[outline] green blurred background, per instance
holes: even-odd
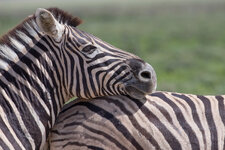
[[[47,1],[41,0],[37,1],[11,0],[4,1],[0,0],[0,35],[6,33],[20,22],[27,16],[35,12],[36,8],[41,7],[45,8],[52,7],[59,7],[83,19],[84,23],[78,27],[83,30],[90,33],[115,46],[138,55],[151,64],[156,70],[158,77],[158,90],[172,91],[199,94],[225,94],[225,5],[225,1],[205,0],[113,0],[67,0],[59,1],[55,0]]]

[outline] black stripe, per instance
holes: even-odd
[[[88,74],[91,74],[93,69],[99,68],[98,69],[99,69],[96,73],[95,76],[97,84],[98,89],[100,90],[100,80],[102,81],[102,84],[103,82],[105,77],[103,77],[103,79],[100,79],[99,80],[99,76],[102,72],[106,72],[105,76],[109,73],[108,72],[112,70],[117,66],[121,64],[121,62],[120,62],[116,64],[110,68],[109,68],[106,70],[104,70],[100,69],[102,67],[107,66],[116,61],[116,59],[111,59],[109,60],[108,60],[104,62],[94,65],[90,66],[87,68]],[[103,85],[101,86],[104,87]]]
[[[79,60],[79,65],[80,66],[76,65],[77,68],[78,66],[81,72],[82,81],[84,92],[85,97],[90,97],[90,91],[88,90],[87,83],[86,75],[84,69],[84,63],[85,65],[83,58],[75,51],[72,52],[76,54],[76,55]],[[67,48],[72,50],[71,46],[68,44],[66,44]],[[77,84],[77,86],[81,86],[79,85]]]
[[[105,67],[110,65],[110,64],[115,62],[119,60],[117,59],[111,59],[109,60],[108,60],[104,62],[99,63],[94,65],[92,65],[87,68],[88,74],[92,74],[92,70],[96,69],[97,67],[98,69],[98,70],[94,76],[92,75],[93,77],[92,78],[90,77],[89,76],[90,80],[91,86],[95,88],[93,88],[94,94],[95,92],[97,96],[97,92],[96,90],[93,82],[93,78],[97,79],[96,80],[97,85],[96,85],[100,91],[100,81],[99,77],[100,73],[104,72],[108,72],[104,75],[106,76],[109,71],[111,71],[117,66],[123,63],[120,62],[110,68],[106,69],[108,70],[103,70],[100,68]],[[104,81],[104,79],[100,80],[103,81]],[[105,84],[108,85],[108,84],[109,83]],[[102,86],[103,88],[103,85]]]
[[[19,150],[21,149],[17,142],[15,140],[9,129],[7,127],[1,117],[0,118],[0,126],[3,133],[14,148]],[[4,109],[3,107],[3,111],[4,111],[6,115],[10,115],[8,116],[7,117],[8,121],[9,119],[9,124],[12,126],[13,130],[15,129],[13,125],[11,125],[12,121],[11,123],[12,119],[11,116],[15,116],[14,115],[12,112],[11,114],[4,110]],[[4,106],[6,105],[0,105],[4,107]],[[8,107],[10,107],[9,105]],[[12,109],[11,107],[10,109]]]
[[[42,37],[42,41],[43,39],[45,43],[46,42],[49,47],[51,51],[52,52],[54,53],[56,58],[58,59],[56,60],[60,63],[58,63],[60,66],[60,68],[56,67],[55,71],[58,71],[58,69],[61,69],[62,73],[62,76],[59,75],[58,78],[61,82],[60,82],[60,87],[64,87],[62,88],[66,89],[66,85],[65,82],[63,82],[61,81],[65,81],[66,76],[65,75],[65,70],[64,72],[65,67],[62,64],[63,55],[64,49],[60,49],[62,48],[57,46],[59,45],[56,45],[55,41],[54,41],[50,38],[48,38]],[[61,95],[63,94],[60,95],[62,100],[64,100],[63,96]],[[56,51],[58,51],[59,54],[58,55]],[[60,107],[62,107],[61,104]],[[52,47],[53,46],[55,47]]]
[[[63,142],[65,142],[69,140],[71,141],[71,138],[69,138],[71,134],[73,137],[73,142],[75,142],[75,140],[81,141],[80,140],[80,136],[82,135],[86,141],[90,141],[90,139],[93,143],[93,141],[97,141],[102,144],[103,144],[103,141],[105,145],[105,142],[104,141],[108,139],[106,138],[102,139],[102,138],[103,137],[99,138],[98,133],[96,136],[98,137],[92,136],[85,132],[81,131],[74,131],[62,132],[58,132],[58,130],[52,130],[52,133],[56,134],[60,136],[60,139],[57,135],[56,137],[58,138],[54,139],[55,138],[51,139],[51,143],[55,143],[60,142],[58,143]],[[73,127],[76,125],[72,125]]]
[[[29,55],[25,55],[19,51],[14,47],[12,45],[8,46],[17,54],[20,59],[20,61],[24,63],[26,67],[33,72],[34,72],[35,76],[36,74],[40,80],[45,86],[48,90],[52,91],[52,87],[50,83],[43,73],[42,73],[34,62],[27,56]],[[29,50],[28,53],[38,60],[45,68],[48,73],[49,76],[52,77],[52,72],[51,67],[49,67],[47,62],[42,57],[42,53],[45,53],[49,56],[49,53],[46,53],[48,51],[46,47],[43,47],[41,51],[35,49],[30,47],[30,46],[19,37],[17,37],[19,42],[24,45],[26,49]],[[46,94],[42,92],[39,92],[40,91],[42,91],[42,88],[36,81],[29,77],[29,76],[24,70],[24,69],[13,62],[11,62],[12,69],[20,75],[20,77],[24,78],[24,80],[27,80],[39,93],[40,96],[42,100],[44,100],[49,109],[50,105],[48,101],[45,101],[46,99]],[[48,127],[47,124],[47,123],[44,118],[48,118],[50,117],[46,114],[41,114],[43,117],[40,118],[43,124],[46,125],[46,131]],[[28,34],[27,36],[31,38],[34,43],[38,45],[41,43],[37,43],[36,39],[32,37]],[[39,110],[42,109],[42,108],[38,106],[39,111],[44,112],[46,111],[43,110]],[[54,88],[56,85],[53,79],[52,81],[54,85]],[[55,108],[55,103],[53,100],[53,108]],[[34,93],[28,93],[27,95],[31,94],[32,95]],[[32,98],[34,101],[36,100]],[[25,93],[24,93],[25,95],[27,94]],[[54,92],[49,92],[52,93]],[[34,96],[29,96],[32,97]]]
[[[127,106],[123,106],[125,105],[118,100],[123,99],[123,97],[119,97],[121,98],[117,100],[113,99],[112,99],[108,97],[109,98],[105,99],[108,103],[112,103],[117,106],[120,110],[121,111],[128,117],[135,129],[137,129],[146,139],[147,140],[156,148],[154,149],[160,149],[160,147],[156,140],[154,138],[145,128],[141,127],[140,122],[141,124],[144,122],[141,122],[137,121],[135,117],[134,118],[134,113],[136,112],[131,112],[125,107]],[[135,101],[132,100],[133,102],[137,104],[138,108],[140,109],[142,108],[144,104],[140,101],[137,100]],[[126,98],[125,100],[127,100]]]
[[[96,146],[90,145],[86,146],[90,149],[95,150],[104,150],[104,149]]]
[[[117,81],[119,80],[117,79],[120,79],[121,75],[121,72],[127,69],[127,66],[123,65],[125,66],[122,66],[118,69],[115,71],[114,71],[113,75],[109,78],[106,84],[106,85],[110,85],[108,86],[107,86],[109,90],[110,88],[111,92],[112,90],[114,94],[116,92],[115,87],[116,86],[111,86],[113,85],[109,84],[114,78],[115,80],[116,79],[116,82]],[[115,78],[119,76],[119,78]],[[121,93],[117,93],[118,95]]]
[[[59,73],[58,69],[55,68],[57,68],[56,61],[59,61],[58,58],[57,54],[55,53],[53,49],[46,39],[43,36],[43,40],[39,42],[36,42],[36,45],[34,46],[38,47],[48,56],[52,63],[53,67],[48,66],[48,63],[44,61],[45,62],[41,61],[45,59],[40,60],[41,64],[44,66],[48,73],[50,77],[54,87],[53,88],[52,86],[48,80],[47,80],[43,74],[41,74],[44,78],[41,77],[41,81],[44,81],[44,84],[49,91],[48,91],[50,94],[52,98],[58,97],[58,99],[62,99],[62,95],[58,92],[53,92],[57,89],[55,87],[57,87],[58,85],[57,86],[56,80],[58,80],[60,76]],[[41,54],[37,54],[39,53],[43,53],[39,51],[41,50],[36,50],[35,47],[29,50],[29,53],[33,55],[35,57],[39,56],[39,58]],[[53,110],[55,116],[58,112],[57,102],[54,100],[52,100]],[[52,52],[55,54],[56,58],[53,59],[52,53],[49,52],[48,48],[43,45],[41,42],[46,43],[49,47],[49,49],[53,50]],[[55,73],[57,77],[56,79],[54,73]],[[49,104],[49,102],[48,100],[46,104]],[[61,82],[59,82],[60,85],[59,85],[61,87]],[[45,100],[46,98],[46,92],[45,94]],[[60,106],[60,103],[59,104]]]
[[[89,34],[83,31],[78,29],[78,31],[76,28],[75,30],[77,33],[88,41],[92,42],[92,40],[89,35]]]
[[[74,31],[75,32],[81,36],[81,37],[86,38],[85,34],[87,33],[76,28],[72,28]],[[76,37],[76,35],[74,33],[73,35]]]
[[[82,147],[85,146],[90,149],[95,150],[105,150],[101,148],[96,146],[88,145],[83,143],[77,142],[69,142],[67,143],[64,145],[63,144],[63,148],[66,148],[67,146],[74,145],[81,147],[82,145]]]
[[[224,101],[224,97],[220,96],[215,96],[215,97],[217,100],[218,101],[219,113],[224,126],[225,126],[225,114]],[[223,150],[225,149],[225,141],[224,139],[223,146]]]
[[[77,78],[76,85],[77,85],[76,88],[76,93],[77,97],[81,97],[81,93],[80,95],[81,92],[79,84],[80,86],[80,78],[77,66],[76,68],[76,80]]]
[[[69,113],[70,115],[66,115],[65,119],[64,117],[63,120],[59,121],[58,119],[56,122],[58,124],[59,124],[63,122],[68,119],[72,118],[80,113],[77,111],[71,114],[69,112],[66,113],[68,114]],[[63,114],[61,111],[58,116],[63,115]],[[67,111],[69,110],[67,108],[67,110],[66,109],[64,113]],[[59,116],[58,118],[60,118]],[[63,108],[64,108],[64,107],[63,106]]]
[[[124,92],[120,90],[120,86],[116,86],[118,87],[114,86],[119,82],[124,83],[128,80],[127,78],[130,74],[130,72],[125,73],[123,76],[122,76],[118,78],[117,79],[112,85],[113,90],[116,92],[116,88],[119,93],[116,93],[119,95]]]
[[[109,53],[103,52],[105,53],[100,53],[95,56],[95,57],[90,60],[87,60],[86,63],[88,64],[93,62],[99,59],[101,59],[105,57],[109,56],[113,58],[110,59],[106,59],[106,57],[105,60],[109,60],[113,59],[114,61],[113,62],[117,61],[121,61],[121,58],[123,58],[117,55],[114,55]]]
[[[176,137],[175,138],[161,121],[151,112],[150,112],[148,108],[144,107],[142,109],[143,112],[149,120],[151,122],[155,124],[155,125],[161,132],[164,136],[167,141],[173,150],[174,149],[181,149],[181,146],[178,140]],[[164,101],[170,105],[172,109],[176,110],[176,113],[175,113],[177,117],[179,122],[187,134],[187,135],[189,135],[188,132],[187,127],[189,129],[190,127],[189,125],[187,126],[186,127],[187,122],[186,121],[181,113],[181,110],[169,99],[162,93],[154,93],[150,96],[161,98],[160,99]],[[196,141],[197,139],[197,138],[194,134],[193,137]],[[193,133],[193,131],[190,130],[191,133]],[[188,136],[190,141],[190,137]],[[178,111],[179,113],[179,114],[177,113]],[[156,122],[155,120],[156,118]],[[156,123],[157,121],[157,125]]]
[[[164,107],[159,105],[154,101],[151,101],[151,102],[153,105],[154,106],[161,112],[170,124],[173,123],[172,120],[172,119],[169,113],[168,112],[167,108]],[[173,127],[177,129],[175,130],[178,130],[175,126]]]
[[[34,142],[38,145],[40,145],[41,141],[41,131],[40,131],[38,126],[34,120],[33,115],[26,112],[29,112],[29,110],[26,105],[18,94],[13,92],[12,89],[11,89],[0,80],[0,85],[5,85],[4,88],[8,96],[12,95],[16,98],[10,98],[17,108],[24,123],[27,128],[28,131],[33,139],[37,139]],[[15,80],[17,79],[11,78],[11,82],[14,83],[14,86],[21,90],[25,97],[29,94],[31,94],[28,89],[21,84],[17,83],[19,82]],[[36,97],[32,97],[33,98],[31,99],[37,103],[31,103],[32,107],[35,109],[36,113],[40,115],[40,112],[43,111],[43,108],[37,105],[40,105],[37,100]],[[13,116],[10,116],[9,114],[8,118],[9,116],[8,120],[12,121],[11,124],[14,125],[14,124],[17,125],[14,121],[16,121],[15,118],[17,117]],[[41,121],[46,120],[50,117],[49,116],[45,116],[44,112],[41,120]],[[22,132],[20,133],[18,133],[18,135],[22,133],[24,133]],[[45,122],[43,122],[41,123],[45,124]],[[16,133],[18,130],[15,130]],[[15,128],[15,129],[18,127],[16,126]],[[9,74],[8,79],[10,76]],[[43,118],[48,118],[46,119]],[[23,136],[25,136],[24,134]]]
[[[76,73],[77,75],[77,72],[74,72],[75,68],[75,61],[72,55],[68,53],[68,54],[70,61],[71,66],[71,70],[70,75],[68,72],[68,79],[70,76],[71,80],[69,84],[69,91],[72,95],[73,92],[72,92],[75,85],[72,85],[78,81],[73,82],[75,81],[73,80],[80,80],[77,78],[78,77],[73,74]]]
[[[65,123],[64,128],[72,126],[77,126],[81,125],[83,128],[88,130],[93,133],[97,135],[100,135],[104,137],[109,141],[113,143],[118,147],[123,150],[127,150],[127,148],[126,148],[121,144],[120,143],[117,139],[114,138],[110,135],[104,132],[105,131],[98,130],[94,128],[88,126],[82,123],[81,123],[74,121],[71,123],[66,124]],[[97,140],[94,138],[93,136],[93,140]]]
[[[93,81],[93,78],[95,78],[94,74],[93,73],[89,74],[89,77],[88,75],[89,79],[91,90],[94,94],[94,97],[99,96],[99,94],[97,94],[97,89],[96,91],[95,85]],[[90,94],[90,96],[91,96],[91,95]]]
[[[25,96],[31,103],[32,107],[36,109],[34,110],[37,112],[42,112],[42,117],[40,117],[41,120],[44,125],[45,118],[49,118],[49,116],[45,111],[43,107],[41,105],[35,94],[36,93],[33,93],[30,88],[24,85],[25,83],[20,82],[22,81],[18,81],[18,79],[7,72],[5,72],[4,75],[4,77],[18,89],[20,89]],[[39,84],[34,80],[32,79],[30,75],[29,75],[20,67],[16,64],[15,63],[12,67],[12,69],[26,81],[28,81],[32,87],[38,91],[40,96],[42,100],[46,100],[45,93],[39,91],[42,91],[43,91]],[[32,68],[36,65],[31,65],[33,64],[29,65],[28,65],[30,70],[32,70]],[[42,81],[48,79],[39,79]],[[20,107],[22,106],[17,106]],[[38,72],[37,70],[36,72]],[[46,104],[46,101],[45,102]]]
[[[210,132],[212,145],[211,144],[211,149],[218,149],[218,142],[217,131],[216,127],[212,114],[211,104],[208,98],[204,96],[196,96],[203,102],[205,109],[205,114],[209,128]]]
[[[30,150],[31,146],[27,138],[23,138],[25,137],[25,135],[16,116],[14,112],[12,107],[10,106],[9,102],[0,95],[1,99],[0,103],[3,109],[3,110],[7,116],[7,118],[9,122],[10,125],[20,141],[22,142],[20,143],[27,143],[23,145],[25,146],[24,147]],[[10,98],[12,99],[15,98],[15,95],[10,93],[12,92],[5,86],[5,91],[9,97]],[[8,140],[11,141],[12,144],[16,142],[10,140],[14,139],[9,131],[6,131],[5,135],[8,135]],[[5,126],[3,121],[1,117],[0,120],[0,126],[4,133],[4,129],[5,131],[7,127]],[[4,84],[0,84],[3,86],[4,86]],[[16,146],[15,149],[17,149]],[[12,97],[9,96],[11,95]],[[12,136],[9,136],[10,135]]]
[[[181,99],[182,100],[183,100],[190,106],[192,113],[193,118],[195,122],[202,134],[203,138],[204,145],[208,144],[206,142],[206,138],[205,131],[199,118],[198,113],[196,109],[196,107],[193,101],[188,96],[181,94],[183,95],[180,95],[176,93],[172,93],[172,95]]]
[[[118,50],[118,49],[113,49],[107,46],[106,43],[102,41],[103,43],[98,42],[97,40],[95,40],[96,43],[105,49],[113,53],[119,53],[119,54],[122,54],[127,56],[131,56],[131,55],[129,55],[130,54],[124,51],[124,52],[122,50]],[[122,57],[121,56],[117,55],[117,57],[121,57],[121,58],[124,58],[125,56]],[[107,44],[109,44],[107,43]],[[104,43],[104,44],[103,43]]]
[[[47,49],[44,45],[40,43],[41,41],[47,43],[45,44],[49,46],[49,49],[51,49],[55,57],[53,60],[53,57],[54,56],[50,57],[53,61],[52,61],[54,68],[53,72],[56,73],[57,77],[58,78],[55,79],[62,80],[61,79],[61,76],[58,69],[61,69],[63,67],[61,63],[57,63],[60,65],[60,68],[57,67],[56,62],[61,62],[59,57],[57,53],[56,54],[55,50],[48,41],[45,37],[42,37],[42,40],[35,45],[37,46],[41,49]],[[56,91],[58,99],[63,99],[62,93],[61,95],[58,91],[57,93]],[[62,83],[59,81],[59,85],[57,86],[62,87],[63,87]],[[55,109],[54,110],[54,111],[55,116],[58,112],[57,111],[59,110]],[[51,76],[52,80],[54,80],[54,78],[55,80],[54,75]],[[53,107],[56,108],[58,107]],[[61,105],[60,107],[62,107]],[[53,103],[54,105],[54,102]],[[60,106],[60,103],[59,104]]]
[[[52,56],[48,51],[46,47],[42,44],[39,41],[37,44],[36,42],[36,47],[38,47],[43,51],[38,50],[35,48],[31,48],[29,51],[29,53],[39,60],[39,61],[45,69],[47,72],[53,85],[51,85],[49,80],[46,77],[39,69],[36,65],[32,63],[33,60],[28,61],[27,64],[27,65],[29,68],[31,70],[37,75],[40,80],[44,85],[48,91],[51,95],[52,99],[55,95],[56,93],[57,97],[60,97],[58,92],[54,93],[54,89],[53,88],[57,87],[56,80],[58,80],[54,78],[53,72],[58,73],[57,69],[55,69],[56,67],[55,61]],[[49,109],[50,107],[49,101],[47,101],[46,94],[47,93],[42,93],[40,92],[39,93],[41,97],[45,102],[48,107]],[[51,61],[53,65],[54,68],[51,68],[53,67],[48,65],[48,64],[42,56],[43,54],[41,53],[45,53]],[[57,111],[57,105],[56,101],[53,100],[52,102],[54,114],[56,115]],[[39,89],[35,87],[36,90],[41,92],[42,88],[41,86],[40,89]],[[27,59],[29,59],[28,56]]]
[[[218,149],[218,138],[216,126],[212,115],[211,103],[210,103],[209,99],[204,96],[199,96],[201,95],[197,96],[203,103],[205,108],[205,114],[209,128],[211,137],[211,143],[212,141],[211,148],[213,150],[216,149],[214,150]]]
[[[87,38],[83,35],[82,35],[80,31],[79,33],[79,29],[75,28],[71,29],[73,28],[68,28],[71,32],[71,33],[73,36],[73,38],[74,36],[77,42],[75,43],[78,43],[80,45],[84,45],[88,42]],[[82,38],[79,38],[75,33],[75,32],[79,34]],[[90,40],[89,42],[91,42]],[[82,39],[83,38],[85,39]]]
[[[107,88],[108,91],[106,91],[104,91],[108,93],[106,94],[109,95],[115,94],[114,91],[113,92],[110,86],[111,85],[106,84],[106,87],[104,85],[103,86],[106,77],[108,76],[110,71],[114,70],[118,65],[122,64],[122,62],[120,62],[114,65],[110,68],[109,69],[104,71],[105,72],[106,72],[103,76],[101,80],[102,82],[102,88],[105,90],[106,90],[105,88]],[[114,73],[115,75],[115,72]]]
[[[116,129],[121,132],[128,141],[130,141],[130,142],[136,149],[141,150],[143,149],[134,138],[132,135],[127,129],[114,115],[103,109],[97,106],[87,102],[80,102],[78,103],[73,105],[68,108],[68,109],[76,106],[76,105],[80,106],[79,105],[86,107],[90,110],[96,113],[107,120],[108,120],[114,125]]]
[[[220,96],[215,96],[216,100],[217,98],[218,103],[219,111],[221,119],[225,127],[225,114],[224,101],[224,97]]]
[[[88,73],[89,73],[93,70],[97,68],[99,68],[100,71],[102,71],[101,67],[103,67],[108,66],[117,61],[119,62],[115,64],[117,65],[113,65],[116,66],[117,66],[123,63],[117,59],[110,59],[108,60],[107,60],[103,62],[89,66],[88,69]],[[105,71],[107,71],[106,69]]]
[[[4,149],[2,150],[10,150],[8,146],[8,145],[5,144],[1,138],[0,139],[0,147]],[[1,125],[1,127],[2,127],[2,126]]]
[[[63,82],[65,86],[65,89],[68,90],[66,85],[68,84],[68,81],[69,77],[68,79],[69,75],[69,72],[68,67],[72,68],[73,67],[75,66],[69,66],[68,64],[69,62],[67,61],[69,61],[66,56],[66,51],[66,50],[63,51],[65,51],[63,54],[62,52],[63,64],[64,67],[60,69],[64,70],[62,71],[64,75]],[[73,77],[72,75],[71,78]],[[63,50],[62,48],[61,49]]]
[[[47,88],[51,87],[50,83],[43,73],[40,70],[37,65],[33,62],[35,60],[32,60],[28,57],[19,52],[16,53],[19,55],[23,55],[23,57],[19,60],[22,62],[27,66],[27,68],[33,72],[34,72],[35,75],[38,76],[38,77],[46,87]],[[37,91],[43,88],[35,81],[30,81],[33,79],[29,77],[28,73],[25,72],[23,68],[12,62],[12,69],[20,75],[21,74],[23,74],[25,77],[21,76],[22,77],[26,80],[27,79],[31,79],[27,82],[31,83],[34,82],[36,90],[37,88]],[[48,73],[51,73],[52,71],[50,67],[49,67],[47,62],[43,59],[39,51],[38,53],[35,49],[31,48],[29,51],[29,55],[30,54],[39,60],[40,63],[44,66],[47,71],[48,69]],[[40,93],[41,98],[44,99],[44,95],[41,95]],[[12,47],[11,48],[15,51],[17,50]],[[51,74],[48,75],[51,76]],[[43,49],[45,48],[44,46]],[[21,72],[22,70],[22,73]]]

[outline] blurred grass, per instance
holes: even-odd
[[[225,2],[221,1],[184,1],[186,0],[178,1],[169,0],[167,1],[152,1],[143,0],[139,1],[129,0],[122,1],[117,0],[111,1],[96,0],[94,4],[93,1],[83,0],[85,1],[62,1],[64,2],[54,1],[54,5],[64,9],[75,15],[79,16],[84,20],[84,24],[80,25],[79,28],[85,31],[93,34],[105,41],[115,46],[136,54],[151,64],[156,70],[158,77],[158,90],[174,91],[181,92],[199,94],[225,94],[225,29]],[[24,18],[34,12],[37,7],[50,7],[52,2],[24,1],[17,5],[13,5],[13,2],[0,2],[0,34],[6,33],[10,29],[20,22]]]

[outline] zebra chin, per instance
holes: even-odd
[[[131,97],[137,99],[141,99],[145,98],[145,96],[151,93],[155,92],[156,88],[157,87],[152,87],[148,90],[146,90],[148,91],[144,90],[131,86],[126,86],[125,89],[126,93]]]
[[[156,89],[157,85],[155,80],[152,80],[148,82],[142,82],[136,79],[132,79],[132,80],[128,82],[125,86],[125,91],[127,94],[128,95],[133,98],[137,99],[141,99],[145,98],[145,96],[152,93],[156,91]]]

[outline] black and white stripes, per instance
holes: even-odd
[[[136,56],[113,47],[93,36],[77,29],[76,27],[81,21],[77,18],[70,15],[59,9],[53,8],[49,9],[37,9],[36,13],[27,18],[19,25],[0,39],[0,136],[0,148],[5,150],[22,149],[42,149],[45,143],[50,128],[52,127],[59,112],[64,103],[72,97],[93,98],[106,95],[127,94],[132,95],[135,91],[127,90],[131,86],[138,90],[140,95],[144,95],[153,91],[156,86],[156,77],[153,68]],[[139,78],[134,75],[147,68],[150,76],[147,81],[140,81],[149,88],[147,90],[136,87],[135,81],[139,81]],[[129,63],[132,58],[139,63],[141,70],[133,70]]]
[[[146,97],[146,100],[138,100],[124,96],[116,96],[97,98],[92,101],[86,102],[81,101],[77,103],[75,101],[65,106],[57,119],[50,138],[50,148],[55,150],[58,149],[71,149],[78,150],[88,149],[92,150],[96,149],[113,150],[151,150],[155,149],[168,150],[172,149],[175,150],[198,150],[221,150],[225,149],[225,104],[224,95],[218,96],[202,96],[178,93],[162,92],[156,92]]]

